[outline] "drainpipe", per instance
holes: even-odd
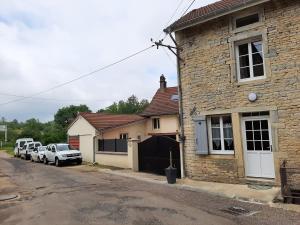
[[[179,106],[179,114],[180,132],[180,155],[181,173],[181,178],[183,178],[185,177],[184,164],[184,144],[185,140],[184,127],[183,113],[182,94],[181,73],[180,66],[180,51],[178,48],[177,42],[176,41],[170,32],[169,35],[172,40],[175,44],[177,48],[177,58],[176,56],[177,62],[177,72],[178,88]]]
[[[95,151],[96,153],[95,148],[95,144],[96,136],[93,136],[93,166],[95,163],[95,153],[96,155]]]

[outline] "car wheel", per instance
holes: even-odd
[[[77,163],[77,165],[81,165],[82,164],[82,160],[78,160]]]
[[[37,158],[37,162],[41,162],[39,155]]]
[[[45,158],[44,156],[43,161],[46,166],[48,163],[48,161],[46,157]]]
[[[58,158],[56,158],[55,161],[55,165],[56,167],[60,167],[61,164]]]

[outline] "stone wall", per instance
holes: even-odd
[[[265,109],[272,110],[274,116],[272,123],[276,177],[278,183],[278,169],[280,162],[284,159],[288,159],[290,165],[296,165],[300,167],[300,35],[300,2],[278,0],[263,4],[257,8],[263,12],[263,21],[250,29],[240,32],[234,32],[231,27],[231,16],[227,16],[181,31],[176,32],[176,39],[182,50],[180,54],[183,59],[180,64],[182,88],[184,127],[186,138],[184,149],[185,170],[187,176],[196,179],[237,183],[244,176],[243,167],[243,162],[239,162],[243,158],[236,155],[218,155],[200,156],[195,154],[194,124],[193,116],[211,112],[236,112],[249,111],[257,109]],[[237,81],[235,62],[234,41],[256,35],[262,35],[266,75],[266,79],[241,83]],[[257,93],[259,99],[252,103],[248,101],[248,95],[251,91]],[[235,139],[235,147],[241,142]]]

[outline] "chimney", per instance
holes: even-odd
[[[165,78],[163,74],[160,76],[160,90],[163,91],[164,91],[167,86],[167,83]]]

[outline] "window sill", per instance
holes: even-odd
[[[230,151],[226,152],[222,151],[218,152],[219,151],[210,151],[209,154],[212,155],[234,155],[234,151]]]
[[[264,76],[264,77],[256,79],[246,80],[243,81],[239,80],[234,84],[237,86],[256,84],[264,83],[269,80],[267,78],[267,77]]]
[[[116,152],[102,151],[97,151],[96,154],[98,154],[102,155],[100,154],[105,155],[128,155],[128,153],[126,152]]]
[[[215,154],[215,153],[213,154],[209,153],[211,154],[207,155],[207,158],[210,159],[218,159],[222,160],[227,159],[231,160],[235,159],[235,155],[233,154]]]

